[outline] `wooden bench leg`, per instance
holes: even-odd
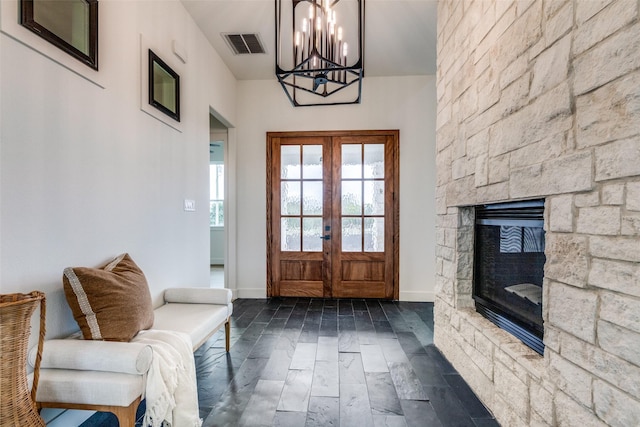
[[[230,323],[228,320],[225,324],[225,344],[226,352],[228,353],[230,350]]]
[[[120,427],[135,427],[136,417],[136,413],[140,402],[140,398],[137,398],[131,405],[127,407],[121,407],[115,406],[107,407],[105,411],[111,412],[115,415],[118,420]]]

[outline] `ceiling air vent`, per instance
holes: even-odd
[[[236,55],[241,54],[261,54],[265,53],[265,50],[260,39],[259,35],[255,33],[239,34],[226,33],[222,35]]]

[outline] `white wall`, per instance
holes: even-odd
[[[237,217],[238,221],[237,242],[238,263],[237,276],[237,296],[242,297],[266,297],[266,131],[400,129],[400,300],[434,301],[435,255],[435,112],[436,100],[435,77],[429,76],[413,77],[366,77],[363,82],[362,103],[358,105],[310,107],[292,107],[277,81],[238,81],[237,161],[239,166],[237,177]]]
[[[208,155],[210,106],[232,124],[236,119],[236,81],[178,1],[130,1],[100,0],[99,80],[103,88],[69,70],[64,64],[75,64],[73,58],[63,57],[62,65],[45,56],[59,54],[57,47],[45,45],[44,55],[26,46],[34,36],[27,32],[15,39],[4,32],[0,35],[1,113],[0,182],[0,293],[42,290],[47,293],[47,337],[52,338],[78,329],[65,301],[62,289],[62,270],[68,266],[97,266],[121,252],[129,252],[145,273],[156,304],[163,287],[184,285],[203,286],[209,285]],[[140,33],[161,57],[181,70],[182,133],[140,110]],[[188,62],[182,65],[172,51],[172,40],[178,40],[188,53]],[[183,199],[196,200],[196,212],[184,212]],[[7,17],[5,7],[13,0],[2,0],[3,19]]]
[[[225,232],[224,227],[211,227],[210,230],[210,265],[224,265],[225,263],[224,255],[225,245]]]

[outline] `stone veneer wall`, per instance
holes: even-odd
[[[640,426],[640,2],[636,0],[441,0],[438,5],[437,234],[437,295],[435,305],[435,342],[504,426],[550,425],[567,426]],[[543,358],[474,312],[472,299],[473,206],[481,203],[534,198],[545,197],[546,258],[544,288],[545,353]]]

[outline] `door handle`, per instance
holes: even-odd
[[[319,236],[320,239],[326,240],[330,240],[330,236],[331,235],[327,234],[323,236]]]

